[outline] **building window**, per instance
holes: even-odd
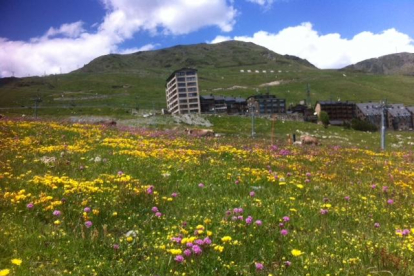
[[[180,88],[179,87],[178,92],[187,92],[186,89],[187,88]]]
[[[179,98],[186,98],[187,96],[187,94],[179,94]]]
[[[180,78],[177,78],[177,81],[181,82],[180,81],[182,82],[185,81],[185,77],[178,77]]]
[[[179,72],[175,75],[180,76],[185,76],[185,72]]]
[[[192,92],[197,91],[197,88],[195,87],[190,87],[192,88],[188,88],[188,92]]]
[[[191,103],[198,102],[198,99],[190,99],[189,102]]]
[[[195,71],[189,71],[185,74],[188,76],[192,76],[196,74]]]
[[[194,77],[187,77],[187,81],[196,81],[196,78]]]
[[[188,96],[191,97],[196,97],[197,95],[197,93],[189,93]]]
[[[190,108],[197,108],[198,106],[198,104],[190,104]]]
[[[188,108],[188,105],[184,104],[186,105],[183,104],[179,106],[181,107],[179,108]]]
[[[187,100],[185,98],[184,100],[180,100],[180,103],[187,103]]]
[[[178,87],[186,87],[186,83],[178,83]]]
[[[196,86],[196,82],[189,82],[188,81],[187,86]]]

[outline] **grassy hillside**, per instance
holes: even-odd
[[[386,99],[390,102],[414,105],[414,77],[395,75],[389,76],[371,75],[363,73],[316,69],[306,61],[291,57],[278,55],[251,43],[234,42],[211,45],[204,44],[189,46],[179,46],[167,49],[121,56],[117,55],[102,56],[78,71],[68,74],[18,79],[0,79],[0,107],[22,107],[33,106],[32,98],[39,95],[42,99],[41,107],[55,107],[55,112],[71,113],[73,106],[85,112],[95,113],[97,109],[129,109],[137,106],[142,109],[160,109],[166,106],[164,88],[166,79],[172,71],[181,67],[197,65],[201,93],[205,95],[210,94],[248,97],[257,91],[264,92],[268,89],[279,97],[286,98],[288,103],[295,103],[305,98],[306,84],[310,84],[312,101],[334,99],[357,101],[375,101]],[[264,85],[272,82],[280,82],[268,88]],[[242,74],[239,70],[246,70]],[[253,73],[246,73],[249,69]],[[254,73],[257,69],[261,73]]]

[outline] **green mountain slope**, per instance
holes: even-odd
[[[258,93],[269,92],[286,99],[288,104],[295,103],[306,98],[306,84],[310,84],[312,101],[325,100],[375,101],[386,99],[392,103],[403,103],[414,106],[414,77],[399,75],[374,75],[356,71],[320,70],[305,60],[295,57],[279,55],[264,48],[251,43],[237,42],[225,42],[212,45],[204,44],[180,46],[154,51],[123,55],[109,55],[100,57],[80,69],[69,74],[24,78],[10,78],[0,79],[0,108],[9,107],[34,106],[33,98],[39,95],[42,99],[41,107],[55,108],[51,114],[58,109],[66,109],[73,113],[81,110],[85,113],[98,109],[106,110],[112,108],[126,110],[136,106],[142,109],[160,109],[165,107],[165,80],[173,71],[182,67],[194,67],[198,69],[199,81],[201,94],[209,94],[246,97]]]
[[[77,72],[90,73],[95,73],[123,71],[134,72],[145,69],[152,68],[162,69],[167,68],[177,69],[183,67],[191,67],[202,68],[209,67],[220,68],[241,66],[254,65],[290,65],[298,67],[302,67],[316,68],[307,61],[296,57],[287,55],[283,56],[275,53],[263,47],[251,43],[235,41],[228,41],[216,44],[201,44],[185,46],[177,46],[161,50],[140,52],[125,55],[113,54],[99,57],[83,67]]]
[[[368,73],[386,75],[398,74],[403,75],[409,75],[414,76],[414,53],[399,53],[395,54],[392,54],[376,58],[365,60],[350,66],[345,67],[344,69],[350,71],[358,71]]]

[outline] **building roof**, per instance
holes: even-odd
[[[407,110],[403,104],[393,104],[389,106],[388,109],[387,108],[389,114],[393,117],[411,117],[411,115],[409,111]]]
[[[381,110],[380,108],[381,104],[379,103],[375,103],[369,102],[371,103],[357,103],[356,106],[364,115],[369,116],[380,116],[381,114]]]
[[[196,71],[197,73],[197,69],[191,68],[187,68],[186,67],[176,70],[173,72],[171,74],[166,80],[166,82],[168,82],[174,77],[177,72],[186,71]]]
[[[414,106],[410,107],[406,107],[406,108],[409,112],[414,114]]]
[[[345,101],[346,102],[338,101],[319,101],[315,104],[326,105],[353,105],[356,103]]]
[[[229,97],[217,96],[209,95],[207,96],[200,96],[201,99],[206,100],[223,101],[223,100],[227,102],[234,101],[232,102],[241,103],[246,102],[246,99],[239,97],[233,98],[235,97]]]

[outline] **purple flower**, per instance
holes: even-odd
[[[252,223],[253,219],[251,216],[248,216],[245,221],[246,223],[246,224],[250,225]]]
[[[255,263],[256,270],[263,270],[264,269],[264,265],[261,263]]]
[[[291,262],[289,261],[285,261],[284,263],[286,267],[287,267],[291,266]]]
[[[181,263],[184,261],[184,257],[181,255],[177,255],[174,259],[176,262]]]
[[[279,223],[279,227],[282,228],[284,227],[284,223]]]
[[[188,242],[187,244],[186,242],[186,247],[190,247],[189,248],[193,247],[194,244],[190,242]]]
[[[241,221],[243,220],[243,216],[238,216],[237,219]]]
[[[255,193],[256,192],[252,191],[249,193],[250,197],[254,197],[255,195]]]
[[[204,243],[204,241],[200,239],[198,239],[193,242],[198,245],[203,245]]]
[[[379,228],[380,226],[381,225],[377,222],[373,224],[375,225],[374,226],[375,228]]]
[[[388,201],[387,199],[387,203],[390,205],[394,204],[394,200],[393,199],[389,199]]]
[[[28,203],[26,206],[29,210],[34,208],[34,204],[32,203]]]
[[[225,213],[226,217],[230,216],[231,215],[231,211],[229,210],[228,209]]]
[[[206,237],[206,239],[205,237],[203,241],[205,245],[210,245],[212,242],[210,238],[208,237]]]
[[[162,216],[162,213],[161,212],[157,212],[156,211],[155,216],[160,217]]]
[[[383,185],[382,190],[384,193],[388,192],[388,186],[384,186]]]
[[[284,229],[280,231],[281,235],[285,236],[288,235],[288,230]]]
[[[155,213],[159,211],[159,209],[155,206],[153,207],[152,207],[151,211]]]
[[[348,200],[349,202],[350,198],[349,196],[345,196],[344,198],[347,202]]]
[[[238,180],[236,180],[235,183],[237,185],[241,182]]]
[[[171,194],[171,197],[177,197],[178,195],[179,194],[175,192]]]
[[[374,189],[378,186],[376,184],[372,184],[371,187],[373,189]]]
[[[61,215],[61,211],[57,210],[54,210],[53,215],[56,216],[60,216]]]
[[[195,245],[191,248],[192,250],[196,255],[200,255],[202,252],[202,250],[200,246],[199,245]]]
[[[120,248],[121,247],[117,244],[114,244],[113,247],[114,250],[119,250]]]
[[[256,220],[255,223],[256,225],[261,226],[262,225],[262,221],[260,220]]]
[[[85,228],[89,228],[92,227],[93,223],[91,221],[87,221],[83,224],[87,227]]]
[[[147,188],[146,193],[150,195],[154,193],[153,192],[154,186],[151,185],[151,186]]]
[[[124,174],[123,171],[118,171],[117,175],[120,176]]]
[[[185,256],[189,257],[192,253],[190,249],[185,249],[183,253],[184,253]]]
[[[200,183],[199,182],[198,187],[203,188],[206,186],[202,183]]]
[[[85,207],[83,211],[87,213],[91,212],[91,208],[89,207]]]
[[[323,200],[324,203],[329,202],[329,198],[324,197]]]
[[[328,210],[326,209],[321,209],[320,212],[321,215],[326,215],[328,212]]]
[[[173,237],[171,240],[174,242],[179,243],[180,245],[182,238],[180,237]]]
[[[291,174],[293,173],[288,172],[287,175],[288,177],[293,175]]]
[[[289,222],[290,220],[291,219],[287,216],[285,216],[282,218],[284,222]]]
[[[308,171],[306,174],[306,177],[310,177],[311,175],[310,171],[309,173]]]
[[[405,229],[402,231],[402,235],[405,236],[409,235],[410,234],[410,230],[409,229]]]

